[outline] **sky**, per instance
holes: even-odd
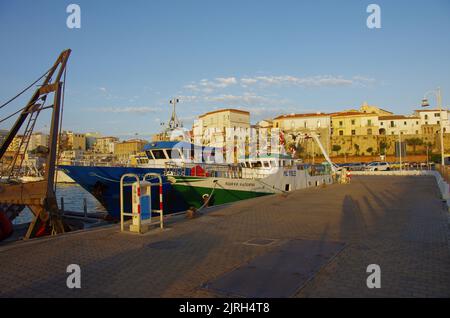
[[[79,132],[93,131],[128,138],[139,136],[144,138],[161,130],[161,123],[167,123],[170,115],[169,99],[179,97],[178,114],[187,128],[199,114],[221,108],[236,108],[250,111],[252,122],[282,114],[313,112],[331,112],[358,107],[364,102],[401,114],[409,114],[418,108],[425,93],[439,86],[442,90],[444,107],[450,105],[450,0],[413,1],[349,0],[344,1],[232,0],[168,0],[126,1],[0,0],[0,105],[36,79],[50,67],[62,50],[71,47],[72,53],[68,63],[63,128]],[[67,16],[66,8],[73,2],[81,7],[81,29],[69,29],[66,24]],[[369,29],[365,23],[369,15],[365,9],[373,2],[381,7],[381,29]],[[29,91],[13,105],[0,111],[0,118],[24,105],[33,92]],[[8,129],[13,122],[0,123],[0,129]],[[44,120],[37,129],[49,129]]]

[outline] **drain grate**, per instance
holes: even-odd
[[[274,243],[279,240],[274,239],[256,238],[252,239],[251,239],[243,243],[243,244],[248,245],[265,246],[266,246],[270,245]]]

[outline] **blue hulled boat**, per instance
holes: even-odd
[[[141,178],[147,173],[156,173],[163,176],[163,194],[164,200],[163,205],[165,213],[172,213],[186,210],[189,207],[185,200],[177,196],[176,191],[173,191],[171,184],[164,175],[167,162],[177,163],[194,160],[196,154],[202,154],[202,158],[197,158],[196,162],[209,162],[214,156],[215,148],[196,146],[188,142],[166,141],[149,143],[144,147],[145,155],[145,163],[140,159],[140,163],[137,167],[127,166],[91,166],[69,165],[60,165],[59,168],[82,187],[93,195],[105,208],[110,215],[114,218],[120,218],[120,179],[125,174],[132,173],[137,175]],[[131,193],[130,189],[125,189],[124,197],[125,209],[129,211],[131,207],[126,203],[131,201]],[[154,187],[152,195],[153,204],[159,204],[158,188]]]

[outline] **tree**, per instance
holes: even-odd
[[[354,147],[356,155],[359,155],[360,151],[360,146],[358,144],[354,144]]]
[[[386,141],[380,141],[379,147],[380,149],[380,154],[382,155],[386,155],[387,143]]]
[[[416,147],[421,145],[423,144],[423,140],[419,138],[415,137],[416,138],[410,138],[405,140],[407,145],[412,146],[413,148],[413,153],[416,154]]]
[[[334,153],[335,151],[337,156],[340,150],[341,150],[341,146],[336,144],[337,145],[333,145],[332,148],[332,150]]]

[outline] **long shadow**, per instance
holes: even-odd
[[[361,209],[359,202],[353,199],[351,195],[345,195],[342,205],[342,213],[340,225],[340,237],[342,241],[353,240],[358,235],[360,239],[364,233],[365,225],[365,221]]]

